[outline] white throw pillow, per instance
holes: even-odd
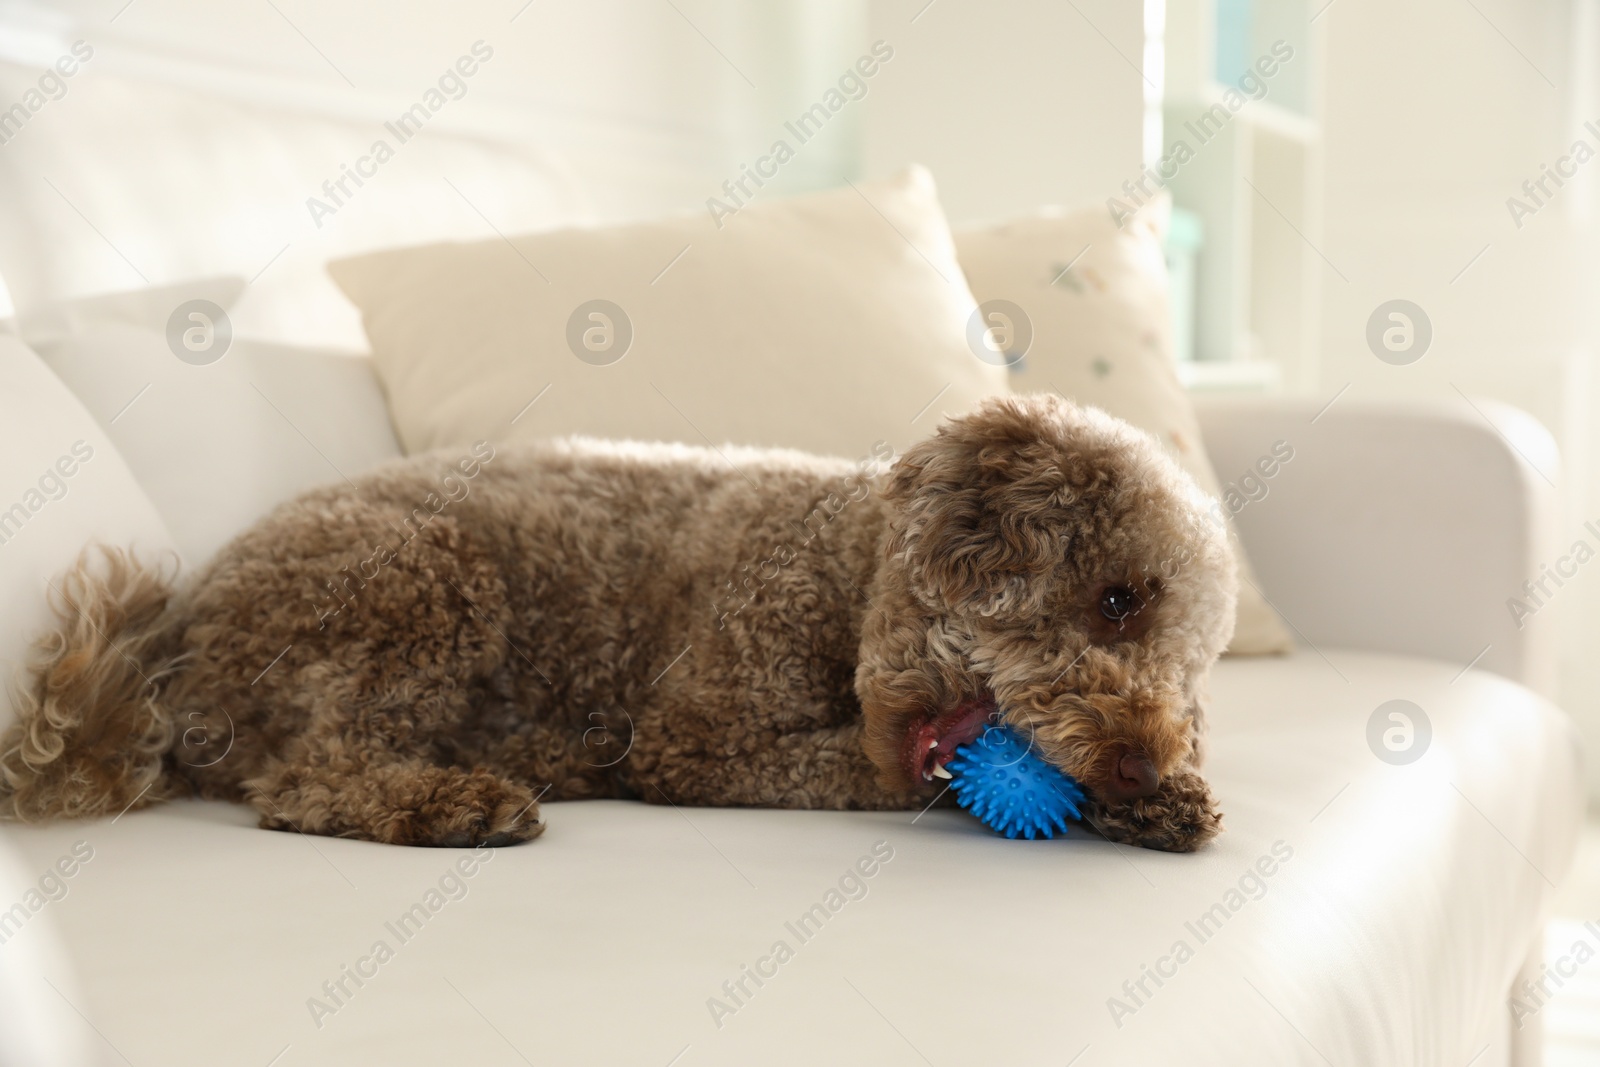
[[[195,365],[176,357],[164,332],[118,323],[88,326],[40,350],[47,362],[98,419],[152,499],[190,567],[204,564],[228,541],[280,503],[312,487],[349,478],[401,454],[370,360],[344,354],[235,339],[216,362]]]
[[[150,563],[171,562],[175,549],[162,520],[107,434],[84,407],[27,346],[14,338],[0,336],[0,603],[6,607],[0,614],[0,730],[14,718],[12,695],[35,639],[55,622],[47,598],[50,587],[91,541],[129,549]]]
[[[791,447],[817,453],[860,457],[881,439],[899,448],[930,431],[942,412],[958,412],[1007,386],[1004,368],[978,359],[964,343],[966,322],[974,310],[930,176],[916,167],[893,180],[753,205],[715,221],[708,212],[624,226],[567,229],[472,243],[452,243],[384,252],[331,263],[329,271],[361,311],[400,439],[410,452],[480,440],[538,439],[578,433],[610,438]]]
[[[1022,391],[1052,391],[1102,409],[1152,434],[1205,491],[1221,500],[1221,487],[1205,451],[1191,400],[1177,378],[1171,355],[1169,299],[1163,245],[1166,211],[1164,202],[1140,212],[1119,229],[1104,209],[1052,210],[998,224],[962,229],[956,236],[960,262],[972,291],[995,327],[1010,330],[1013,387]],[[1283,652],[1294,647],[1288,631],[1256,590],[1254,574],[1220,503],[1218,517],[1228,521],[1242,576],[1235,633],[1228,651],[1237,654]]]
[[[46,346],[62,341],[91,326],[118,323],[164,332],[177,309],[186,303],[201,300],[213,303],[225,311],[232,307],[248,286],[244,278],[217,275],[173,284],[107,292],[68,299],[49,301],[23,309],[15,318],[0,322],[0,331],[14,333],[38,353]]]

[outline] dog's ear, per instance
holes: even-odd
[[[1072,548],[1069,508],[1079,495],[1066,475],[1059,409],[1047,404],[1007,398],[986,402],[973,413],[945,424],[936,435],[909,448],[892,469],[884,493],[894,507],[887,546],[888,556],[904,565],[912,591],[927,607],[948,612],[1012,617],[1041,609],[1048,586],[1047,579]]]

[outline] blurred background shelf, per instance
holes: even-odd
[[[1317,250],[1321,230],[1320,125],[1317,110],[1318,52],[1312,20],[1319,10],[1306,0],[1146,0],[1145,163],[1170,188],[1176,209],[1191,215],[1202,236],[1193,250],[1192,270],[1174,272],[1175,343],[1183,382],[1194,389],[1308,390],[1316,383],[1322,261]]]

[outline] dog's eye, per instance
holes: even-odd
[[[1102,615],[1107,619],[1114,622],[1121,622],[1136,611],[1142,605],[1134,590],[1126,586],[1115,586],[1107,589],[1102,593],[1099,607]]]

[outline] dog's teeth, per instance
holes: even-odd
[[[942,765],[938,765],[933,768],[932,774],[943,779],[952,779],[952,774]]]
[[[931,751],[938,748],[938,743],[937,739],[929,741],[928,750]]]

